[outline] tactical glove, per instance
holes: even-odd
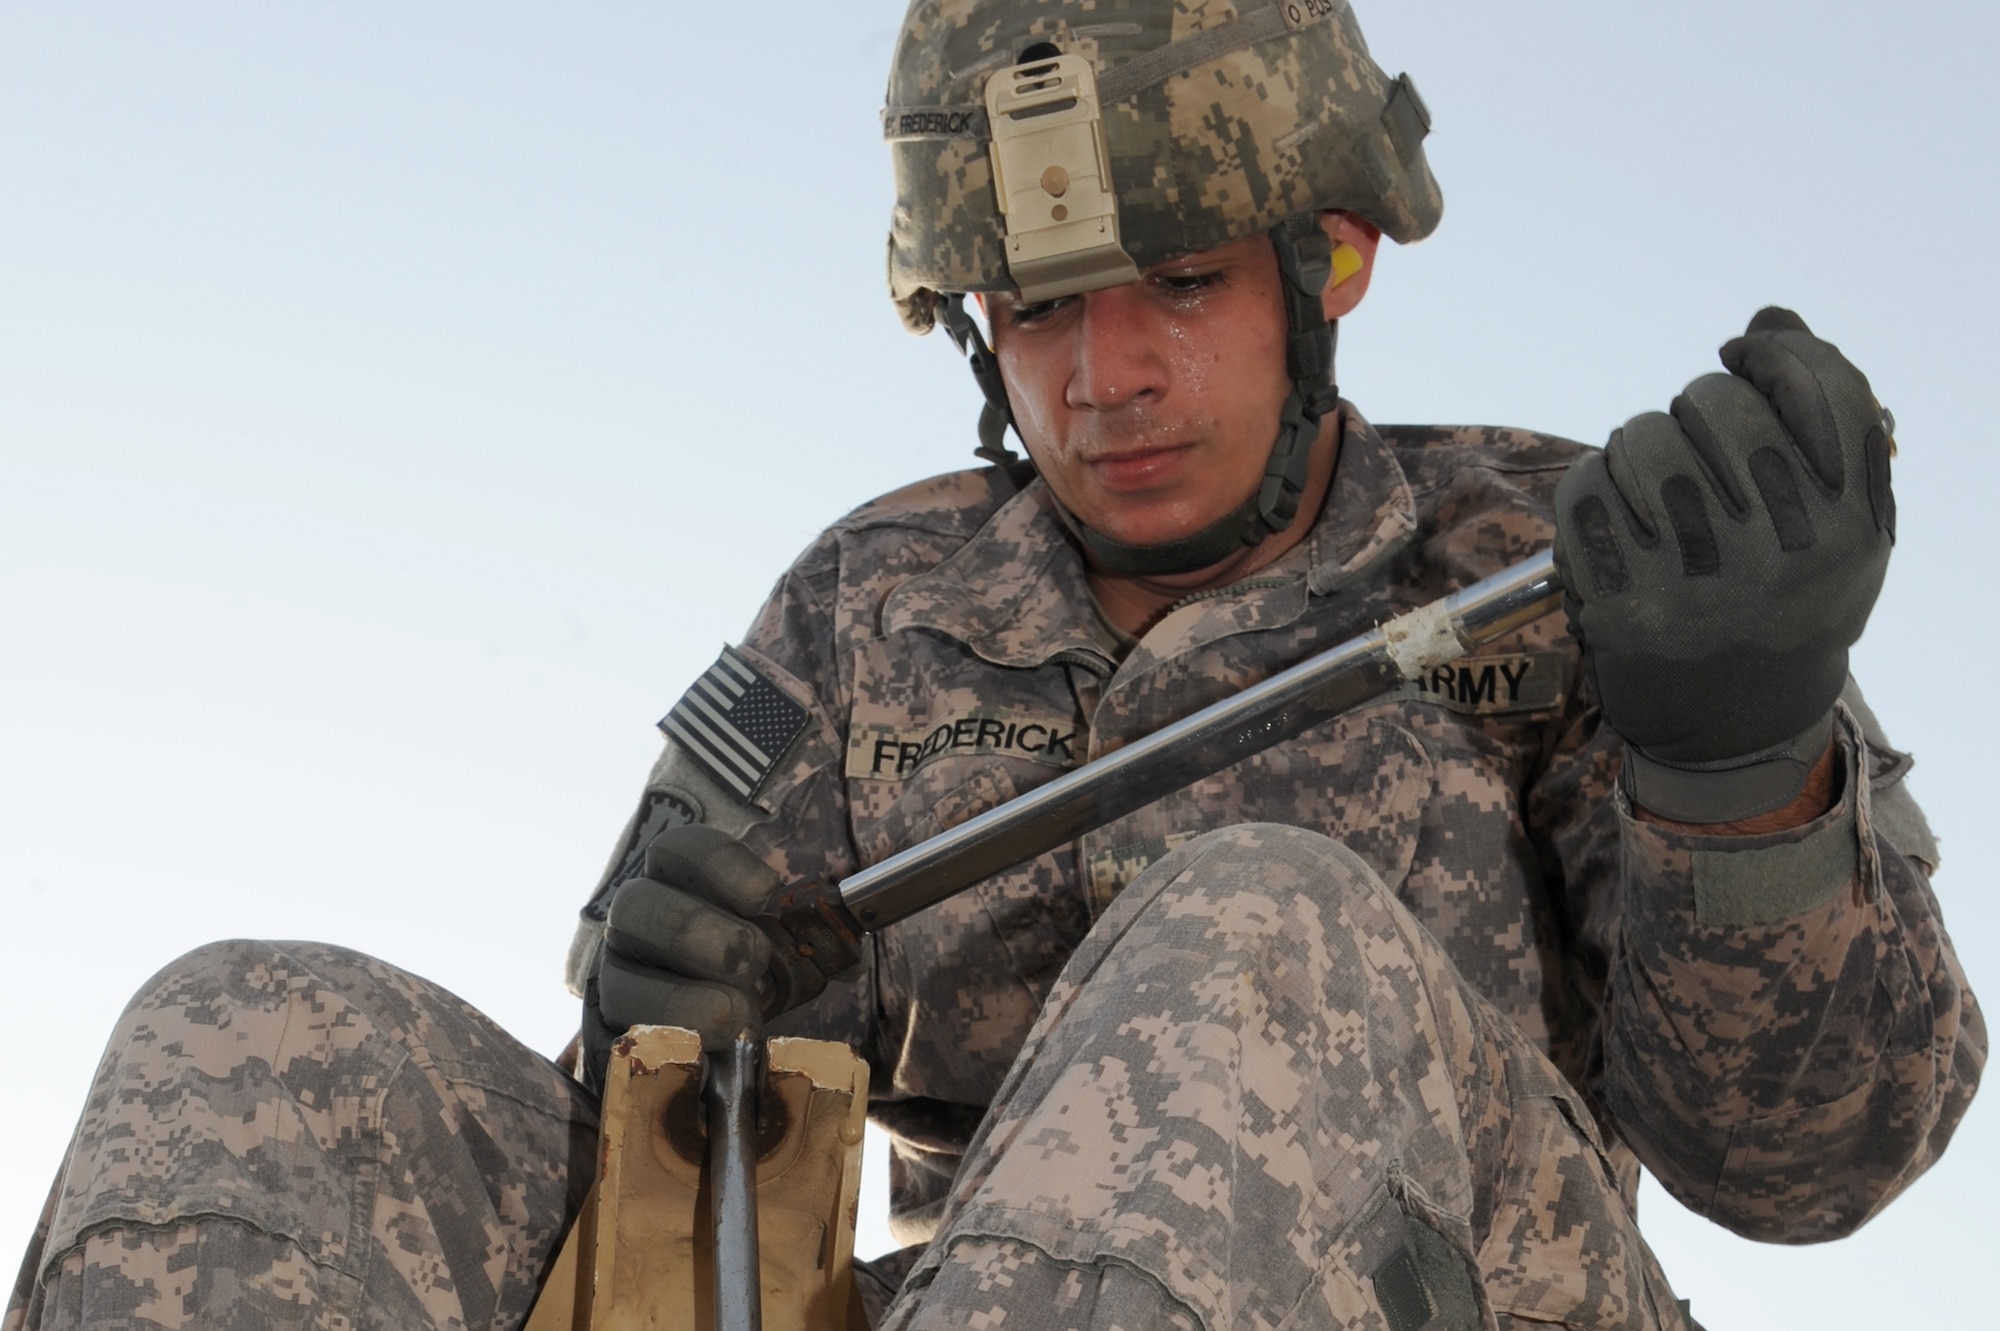
[[[1628,743],[1627,790],[1644,808],[1677,821],[1713,824],[1781,808],[1796,798],[1829,739],[1831,710],[1848,675],[1848,649],[1860,636],[1885,576],[1896,520],[1890,481],[1891,422],[1858,369],[1788,310],[1762,310],[1720,356],[1729,373],[1699,377],[1662,413],[1639,415],[1613,434],[1605,449],[1574,464],[1557,489],[1557,559],[1571,630],[1582,646],[1606,723]]]
[[[673,1025],[697,1031],[710,1051],[726,1048],[739,1032],[761,1028],[761,1003],[757,990],[772,957],[768,938],[747,920],[761,913],[781,883],[776,873],[736,840],[711,826],[687,825],[666,828],[649,843],[644,858],[645,876],[624,881],[615,888],[608,911],[604,946],[586,984],[582,1033],[585,1083],[600,1090],[612,1043],[632,1025]]]

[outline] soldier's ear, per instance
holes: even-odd
[[[1352,312],[1366,295],[1371,282],[1381,235],[1379,228],[1355,215],[1339,212],[1325,212],[1318,219],[1334,244],[1334,274],[1322,295],[1323,307],[1329,320],[1339,319]]]
[[[972,306],[976,307],[974,316],[989,346],[997,349],[998,334],[995,328],[991,305],[991,293],[978,292],[972,294]]]

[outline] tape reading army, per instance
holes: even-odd
[[[1559,651],[1474,657],[1439,666],[1407,687],[1409,695],[1464,714],[1495,714],[1544,710],[1554,707],[1561,700],[1564,657]]]
[[[880,725],[855,725],[850,732],[846,773],[851,779],[904,780],[931,762],[942,757],[987,754],[1024,759],[1050,766],[1070,768],[1082,763],[1084,740],[1082,729],[1072,721],[1053,721],[1018,715],[973,714],[948,720],[921,731],[904,731]]]

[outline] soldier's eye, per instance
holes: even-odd
[[[1156,274],[1152,279],[1155,285],[1174,296],[1189,296],[1201,293],[1219,286],[1225,281],[1224,273],[1218,271],[1198,273],[1170,273]]]
[[[1015,304],[1008,308],[1008,323],[1017,326],[1025,326],[1046,320],[1070,303],[1070,298],[1060,298],[1031,304]]]

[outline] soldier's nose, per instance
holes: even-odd
[[[1076,333],[1075,362],[1065,398],[1072,409],[1102,411],[1118,410],[1136,400],[1163,395],[1169,386],[1166,361],[1154,348],[1136,290],[1122,287],[1085,294]]]

